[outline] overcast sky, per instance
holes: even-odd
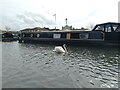
[[[61,29],[65,24],[65,18],[69,19],[68,20],[68,25],[72,25],[75,28],[87,27],[92,24],[94,25],[98,23],[111,22],[118,22],[118,3],[120,0],[0,0],[0,29],[5,29],[6,26],[11,28],[11,30],[18,30],[31,27],[47,27],[54,28],[55,26],[55,17],[52,15],[56,14],[56,27]]]

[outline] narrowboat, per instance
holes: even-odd
[[[112,45],[119,46],[120,44],[120,23],[109,22],[107,23],[97,24],[91,31],[87,31],[73,30],[65,30],[49,31],[45,31],[31,32],[23,31],[21,30],[19,34],[19,41],[20,43],[24,42],[24,43],[28,42],[41,43],[53,44],[60,45],[64,44],[71,45],[84,45],[82,46],[86,45],[91,46],[89,45],[94,45],[101,46],[99,45],[105,46]]]
[[[2,34],[2,41],[5,42],[15,41],[19,39],[18,38],[16,35],[16,37],[12,34],[14,33],[8,32],[6,32]]]

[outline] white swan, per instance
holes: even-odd
[[[62,46],[55,46],[55,48],[56,49],[52,50],[58,53],[63,53],[67,52],[66,45],[64,43],[62,48]]]

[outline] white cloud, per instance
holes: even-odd
[[[53,15],[55,13],[56,13],[57,25],[58,28],[61,28],[64,24],[65,26],[65,18],[68,18],[68,24],[73,26],[74,27],[79,28],[83,26],[83,27],[90,23],[100,23],[113,21],[111,22],[117,22],[118,20],[118,1],[120,0],[1,0],[0,3],[1,10],[0,15],[1,18],[0,19],[2,22],[0,22],[0,28],[4,28],[6,26],[10,26],[12,29],[17,30],[28,27],[41,26],[39,27],[46,26],[47,26],[51,28],[54,28],[55,21]]]

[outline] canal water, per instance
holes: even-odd
[[[83,47],[67,46],[68,53],[66,54],[62,53],[60,54],[53,52],[53,50],[55,46],[54,45],[38,44],[29,44],[14,42],[0,42],[2,46],[2,88],[118,88],[118,68],[119,52],[118,48],[110,47]]]

